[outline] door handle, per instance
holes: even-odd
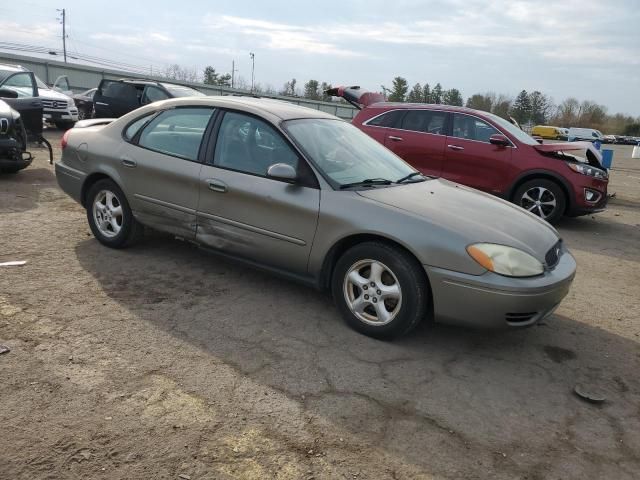
[[[403,141],[403,138],[402,137],[392,136],[387,137],[391,140],[398,142],[399,141]]]
[[[95,103],[98,105],[104,106],[108,106],[108,104],[103,102],[100,102],[96,101]]]
[[[137,163],[132,159],[128,157],[121,157],[121,162],[123,166],[130,168],[135,168],[137,165]]]
[[[447,147],[453,150],[460,151],[464,150],[464,147],[463,147],[456,145],[447,145]]]
[[[221,193],[226,193],[227,191],[227,185],[223,182],[222,181],[215,179],[211,178],[206,180],[209,189],[216,192]]]

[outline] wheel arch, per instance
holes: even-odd
[[[99,172],[94,172],[87,176],[83,183],[81,190],[80,200],[81,205],[85,208],[87,207],[86,202],[86,197],[88,192],[93,185],[99,181],[105,179],[113,181],[120,189],[124,191],[121,184],[111,175],[101,171]]]
[[[544,179],[552,181],[560,187],[565,195],[566,200],[565,211],[562,213],[565,214],[573,208],[575,202],[570,184],[560,175],[554,172],[546,170],[533,170],[525,173],[518,177],[509,189],[507,197],[512,203],[514,199],[513,197],[520,186],[529,181],[537,179]]]

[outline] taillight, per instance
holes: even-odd
[[[68,137],[70,133],[70,129],[66,131],[65,132],[62,137],[61,142],[61,148],[64,149],[67,145],[68,141]]]

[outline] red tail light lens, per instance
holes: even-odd
[[[70,130],[67,130],[63,135],[61,141],[61,148],[64,149],[67,145],[68,141],[68,137],[70,133]]]

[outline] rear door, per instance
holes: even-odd
[[[200,146],[214,111],[213,107],[180,107],[162,112],[156,115],[151,114],[136,120],[125,129],[125,138],[129,139],[130,143],[124,143],[118,156],[119,168],[131,206],[138,218],[144,223],[155,228],[189,239],[195,238],[196,215],[201,158]]]
[[[132,84],[116,80],[102,80],[94,96],[94,105],[96,118],[117,118],[139,107],[140,103],[136,87]]]
[[[447,179],[491,193],[495,194],[504,192],[511,177],[513,146],[497,146],[489,143],[489,137],[494,134],[503,134],[494,127],[478,117],[460,113],[452,113],[452,134],[446,138],[446,151],[442,171],[442,176]]]
[[[319,210],[320,194],[314,174],[306,163],[274,126],[259,118],[239,112],[226,112],[220,123],[214,149],[212,148],[200,174],[197,239],[201,242],[223,252],[261,263],[302,276],[307,276],[307,263],[317,224]],[[294,167],[298,173],[299,180],[295,185],[266,177],[268,167],[276,163],[286,163]]]
[[[447,117],[447,113],[443,111],[410,109],[406,111],[405,115],[398,119],[395,125],[386,129],[384,145],[425,175],[440,176],[443,162],[446,137],[445,133]]]

